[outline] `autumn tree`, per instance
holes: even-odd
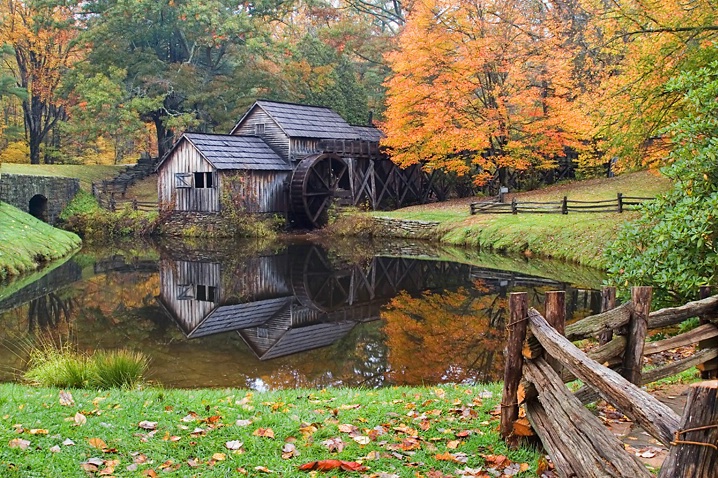
[[[568,41],[563,19],[544,2],[513,0],[507,2],[464,0],[459,1],[433,0],[414,4],[400,37],[398,50],[387,56],[393,72],[387,83],[386,139],[384,143],[392,152],[392,159],[402,167],[425,161],[429,169],[439,168],[462,175],[471,172],[477,184],[482,184],[503,168],[526,169],[530,167],[552,167],[554,158],[564,154],[566,148],[581,148],[587,131],[585,120],[575,106],[576,90],[573,75],[573,52]]]
[[[623,2],[606,2],[599,0],[580,0],[586,12],[587,21],[585,39],[594,55],[590,67],[596,84],[584,97],[586,110],[590,111],[594,129],[593,134],[601,143],[601,149],[611,156],[621,157],[629,167],[644,165],[660,164],[672,147],[671,141],[661,132],[685,113],[685,103],[680,92],[666,86],[670,78],[710,62],[712,53],[704,47],[718,40],[718,6],[711,0],[698,0],[687,2],[630,0]]]
[[[29,145],[31,164],[39,164],[41,145],[47,134],[65,114],[65,100],[57,93],[67,70],[80,58],[76,42],[77,30],[76,7],[73,2],[41,0],[5,0],[2,5],[2,21],[0,25],[0,37],[4,43],[12,47],[14,54],[11,60],[6,60],[6,65],[13,74],[18,87],[27,92],[22,101],[25,129]]]

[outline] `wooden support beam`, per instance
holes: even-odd
[[[616,287],[603,287],[601,293],[601,313],[606,312],[615,308],[616,306]],[[613,330],[606,330],[599,335],[599,344],[602,345],[607,343],[611,341],[613,337]]]
[[[672,325],[678,324],[688,318],[718,313],[718,294],[704,299],[688,303],[679,307],[666,308],[655,311],[649,314],[649,329],[661,328]]]
[[[570,340],[577,340],[597,336],[603,332],[618,328],[628,324],[633,304],[629,301],[620,306],[597,315],[590,316],[567,326],[565,335]]]
[[[642,384],[652,383],[656,381],[682,372],[694,366],[698,366],[702,364],[718,358],[718,348],[713,348],[709,349],[702,349],[690,356],[680,360],[671,362],[647,371],[643,373]]]
[[[545,296],[545,317],[548,323],[560,334],[564,334],[565,330],[566,313],[565,298],[565,291],[548,291]],[[552,357],[547,357],[547,361],[557,373],[561,373],[562,367],[559,361]]]
[[[663,443],[668,444],[672,438],[673,432],[677,429],[679,418],[671,409],[615,372],[602,366],[591,359],[574,345],[566,338],[556,332],[534,308],[528,310],[529,320],[533,333],[547,352],[551,355],[561,360],[562,364],[567,368],[577,377],[597,390],[602,397],[615,406],[650,434]]]
[[[672,442],[669,454],[661,468],[658,478],[715,478],[718,474],[718,381],[714,380],[695,384],[690,387],[687,401],[679,427]]]
[[[631,288],[632,301],[634,305],[632,314],[628,326],[627,345],[624,353],[623,368],[623,374],[632,384],[640,384],[643,362],[643,350],[647,333],[648,321],[648,316],[650,312],[652,293],[652,287],[641,286]]]
[[[509,303],[510,311],[509,322],[506,327],[508,335],[504,352],[505,362],[504,383],[501,407],[501,423],[500,428],[502,437],[511,445],[517,444],[513,432],[513,425],[519,414],[518,389],[522,376],[522,369],[523,363],[522,350],[527,331],[527,314],[528,302],[527,293],[523,292],[510,293]]]
[[[524,370],[527,378],[539,389],[538,404],[534,401],[526,403],[527,417],[538,434],[555,464],[559,476],[595,478],[602,477],[642,477],[647,478],[652,476],[635,457],[626,452],[621,442],[604,426],[600,420],[578,402],[566,388],[558,375],[542,358],[525,363]]]
[[[705,380],[715,379],[718,378],[718,360],[711,360],[699,365],[699,369],[701,374],[701,378]],[[713,347],[718,347],[718,339],[716,338],[707,339],[701,340],[698,345],[698,349],[705,349]],[[709,314],[704,314],[700,316],[700,324],[710,324],[714,322],[718,323],[718,315],[714,313]],[[711,292],[710,286],[700,286],[700,298],[704,299],[709,297]]]

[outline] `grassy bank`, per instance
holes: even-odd
[[[599,268],[605,267],[603,255],[606,244],[615,238],[619,226],[639,215],[635,212],[590,214],[586,213],[554,214],[527,214],[511,215],[481,214],[473,216],[469,215],[469,204],[477,199],[465,199],[411,207],[389,212],[373,213],[379,216],[440,222],[440,240],[444,243],[504,252],[519,252],[531,255],[561,259]],[[670,181],[654,172],[645,171],[620,175],[614,178],[597,179],[560,184],[540,190],[507,196],[509,202],[513,196],[519,201],[559,201],[565,196],[574,200],[592,200],[615,199],[617,193],[621,192],[627,196],[653,197],[669,189]]]
[[[152,472],[174,471],[173,476],[224,476],[235,475],[314,476],[298,467],[320,460],[341,460],[368,468],[361,473],[336,470],[328,475],[405,477],[424,476],[455,476],[459,469],[484,467],[507,473],[524,470],[515,476],[535,476],[542,455],[531,449],[508,450],[499,438],[497,411],[501,395],[500,385],[366,390],[335,389],[318,391],[296,390],[256,393],[245,390],[203,390],[87,391],[73,390],[71,402],[57,390],[0,383],[0,476],[89,476],[108,475],[125,476],[155,476]]]
[[[0,280],[12,276],[37,269],[41,265],[61,258],[80,247],[81,241],[79,237],[73,233],[57,229],[6,203],[0,202]]]
[[[97,182],[110,179],[119,173],[126,166],[108,165],[41,165],[2,163],[1,168],[1,173],[14,174],[64,177],[73,178],[78,178],[82,189],[86,191],[90,191],[92,182]]]

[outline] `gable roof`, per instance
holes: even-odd
[[[256,108],[260,108],[277,123],[280,128],[290,137],[299,137],[323,139],[360,139],[357,131],[338,114],[329,108],[325,107],[313,106],[264,100],[257,100],[254,104],[240,120],[231,132],[234,133],[248,115]]]
[[[239,136],[197,133],[184,133],[171,149],[163,158],[156,168],[158,171],[162,165],[172,154],[179,144],[185,140],[189,141],[212,166],[220,170],[259,170],[292,171],[291,167],[260,138],[252,136]]]

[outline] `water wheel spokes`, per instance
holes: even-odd
[[[291,202],[294,219],[299,225],[312,228],[325,226],[328,219],[328,210],[337,194],[341,189],[348,189],[348,166],[341,158],[333,154],[326,153],[311,155],[305,158],[298,164],[292,176],[291,185]]]

